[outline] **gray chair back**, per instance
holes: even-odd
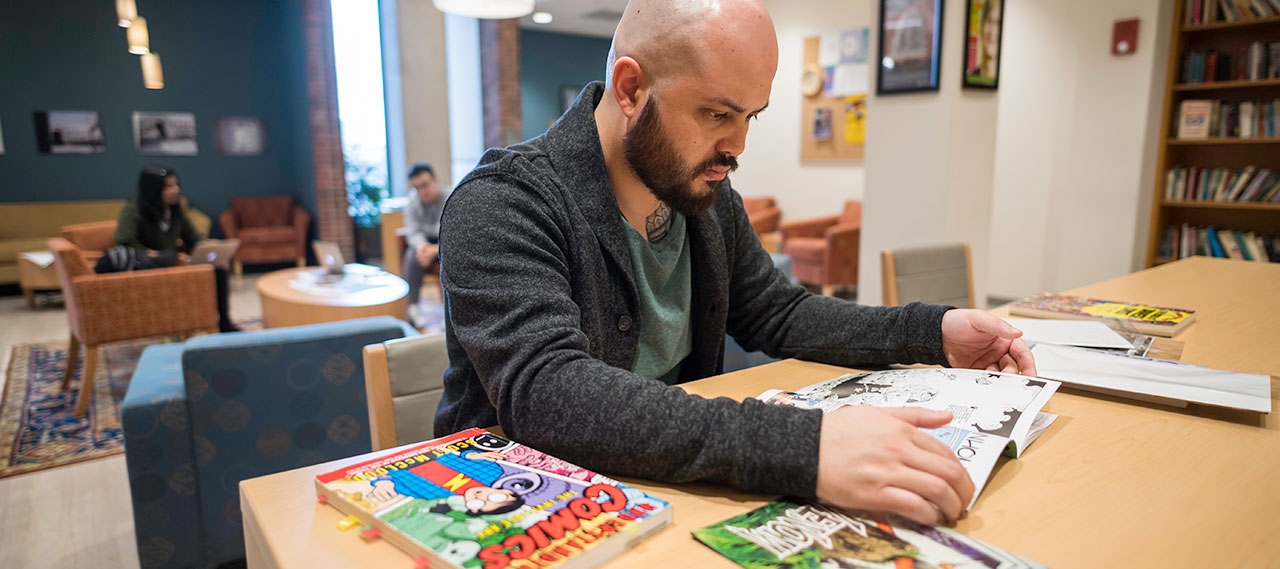
[[[433,425],[436,411],[443,394],[443,376],[448,366],[448,360],[444,334],[440,333],[392,340],[366,348],[366,358],[383,350],[385,354],[386,388],[371,386],[369,403],[371,411],[371,426],[376,438],[379,432],[390,434],[389,426],[394,426],[394,446],[427,440],[435,437]],[[376,370],[372,369],[367,381],[374,382],[385,381]]]
[[[913,301],[967,308],[974,308],[970,253],[968,244],[963,243],[882,251],[883,299],[886,306],[902,305]]]

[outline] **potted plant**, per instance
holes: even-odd
[[[357,258],[357,262],[366,262],[370,259],[382,257],[380,231],[380,205],[383,199],[387,197],[386,176],[374,167],[357,164],[348,157],[345,161],[348,205],[348,213],[353,221]]]

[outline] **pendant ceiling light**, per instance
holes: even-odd
[[[487,19],[507,19],[525,17],[533,12],[535,0],[433,0],[434,6],[442,12],[460,16]]]
[[[137,10],[135,0],[116,0],[116,6],[118,22],[119,27],[126,28],[130,27],[133,19],[137,18]]]
[[[146,19],[141,17],[133,19],[131,25],[127,30],[127,37],[129,48],[129,53],[140,55],[150,53],[149,37]]]
[[[160,58],[157,53],[151,52],[140,56],[144,85],[148,89],[162,89],[164,85],[163,73]]]

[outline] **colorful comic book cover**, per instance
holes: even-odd
[[[1085,319],[1095,318],[1100,319],[1113,318],[1132,325],[1140,332],[1163,336],[1172,336],[1195,320],[1195,310],[1147,305],[1075,296],[1044,293],[1036,296],[1022,299],[1010,305],[1010,314],[1048,318]]]
[[[436,567],[454,567],[462,569],[537,569],[589,567],[609,558],[672,520],[672,507],[669,503],[604,476],[479,429],[471,429],[315,477],[317,491],[339,510],[381,530],[381,536],[415,557],[424,556]]]
[[[794,499],[783,499],[736,517],[692,531],[695,538],[722,555],[747,569],[874,569],[1043,569],[1043,566],[944,527],[926,526],[896,515],[839,510]]]

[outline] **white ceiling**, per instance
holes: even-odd
[[[549,12],[553,17],[553,22],[545,25],[533,23],[529,16],[520,19],[520,27],[535,30],[577,34],[607,38],[611,38],[628,0],[537,0],[535,10]]]

